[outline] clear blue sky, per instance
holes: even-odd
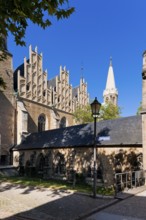
[[[79,85],[82,64],[84,68],[83,73],[84,77],[88,84],[88,89],[91,100],[96,96],[101,103],[103,100],[103,91],[105,88],[110,57],[112,56],[116,84],[119,94],[119,99],[118,103],[122,110],[122,116],[126,116],[135,115],[140,102],[142,98],[142,79],[141,75],[142,67],[142,54],[146,47],[146,0],[71,0],[69,4],[75,6],[76,12],[67,20],[60,21],[58,22],[54,21],[52,26],[45,30],[43,30],[36,25],[30,24],[27,30],[25,39],[27,44],[26,48],[15,45],[13,37],[9,34],[8,43],[9,50],[13,55],[13,64],[15,68],[22,63],[25,56],[28,58],[28,46],[31,44],[34,49],[37,44],[39,52],[43,52],[44,61],[43,64],[43,68],[48,70],[48,78],[50,79],[59,73],[59,65],[66,66],[70,73],[70,83],[74,86]]]

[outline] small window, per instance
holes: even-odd
[[[63,117],[60,122],[60,128],[62,128],[66,127],[66,119],[67,118]]]
[[[52,101],[52,105],[54,102],[53,90],[51,95]]]
[[[56,164],[55,169],[55,173],[59,175],[62,175],[66,173],[66,164],[64,155],[58,152],[56,156],[55,157]]]
[[[60,123],[58,122],[60,122],[57,118],[56,120],[56,128],[59,128],[60,127]]]
[[[26,90],[29,91],[30,87],[28,83],[26,86]]]
[[[45,131],[45,127],[46,121],[45,115],[41,114],[38,118],[38,132],[40,132]]]

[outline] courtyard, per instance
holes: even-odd
[[[146,219],[145,211],[145,207],[146,187],[144,186],[131,189],[120,194],[116,198],[112,197],[99,196],[98,195],[96,199],[88,194],[80,193],[76,193],[72,191],[66,190],[55,190],[48,188],[37,187],[29,186],[25,186],[20,184],[16,184],[8,182],[1,182],[0,187],[0,219],[7,220],[41,220],[39,219],[48,220],[73,220],[90,219],[94,220],[101,219],[124,219],[140,219]]]
[[[101,207],[110,205],[112,203],[116,202],[116,199],[112,198],[106,198],[102,197],[95,199],[90,196],[86,194],[80,193],[76,193],[72,191],[66,190],[55,190],[48,188],[35,187],[16,184],[5,182],[0,183],[0,208],[1,212],[0,219],[14,220],[18,218],[19,219],[31,219],[40,220],[40,219],[47,220],[68,220],[79,219],[93,212],[97,211]]]

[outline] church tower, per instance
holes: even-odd
[[[110,58],[110,63],[108,73],[106,85],[106,87],[103,93],[104,104],[107,103],[111,102],[112,103],[115,105],[117,105],[118,101],[118,91],[115,85],[114,73],[112,63],[112,58]]]
[[[13,71],[12,56],[7,49],[7,46],[6,39],[4,36],[4,43],[3,48],[5,49],[6,57],[5,59],[1,60],[0,61],[0,76],[4,81],[6,84],[6,90],[1,87],[0,88],[0,165],[6,165],[10,163],[10,151],[11,147],[15,144],[16,136],[15,126],[16,112],[16,103],[14,94],[13,83]],[[1,50],[0,54],[2,54]]]
[[[143,55],[143,59],[142,74],[142,112],[141,110],[142,118],[142,136],[143,152],[143,169],[146,170],[146,51],[144,51]]]

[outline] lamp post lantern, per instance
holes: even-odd
[[[93,172],[94,175],[93,188],[93,197],[96,198],[96,193],[97,177],[97,169],[96,164],[97,166],[96,159],[96,120],[99,114],[99,110],[100,110],[101,105],[98,101],[96,96],[95,99],[91,104],[91,107],[92,115],[94,119],[94,150],[93,154],[94,160],[93,158],[94,164],[93,170],[94,174]]]

